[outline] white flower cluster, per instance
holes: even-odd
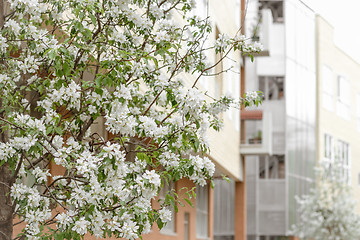
[[[219,52],[223,51],[231,44],[230,37],[226,34],[219,34],[215,44],[215,50]]]
[[[316,240],[329,239],[345,239],[343,240],[358,239],[360,236],[360,215],[356,213],[355,209],[356,205],[356,201],[354,200],[348,185],[342,181],[343,172],[339,162],[335,161],[334,166],[330,167],[321,163],[320,168],[316,170],[316,179],[320,180],[315,188],[311,189],[310,193],[301,197],[297,196],[296,197],[300,219],[296,224],[292,226],[291,234],[303,239],[312,239]]]
[[[166,208],[163,208],[159,210],[159,212],[160,218],[162,222],[167,223],[167,222],[171,221],[172,217],[171,219],[172,214],[170,210]]]
[[[22,208],[18,209],[23,219],[27,222],[26,229],[29,238],[30,237],[36,235],[40,232],[40,225],[51,218],[51,212],[49,206],[49,199],[40,195],[40,192],[35,188],[26,186],[26,185],[20,183],[18,184],[14,184],[11,188],[11,196],[20,206],[20,203],[25,203],[27,208]]]
[[[26,114],[16,113],[16,114],[14,117],[14,122],[17,126],[26,128],[30,128],[35,130],[39,132],[39,134],[46,134],[46,128],[44,123],[42,119],[35,119],[31,117],[32,116]]]
[[[114,134],[121,133],[131,136],[135,136],[135,132],[136,120],[134,116],[130,114],[130,111],[127,105],[121,103],[117,101],[116,101],[112,103],[111,111],[107,111],[107,115],[105,116],[106,120],[107,130]]]
[[[207,177],[204,173],[206,173],[210,176],[214,176],[213,175],[215,171],[215,165],[208,159],[210,158],[204,157],[202,158],[198,156],[190,156],[190,160],[192,164],[194,167],[194,172],[190,177],[190,179],[194,181],[201,186],[207,185],[206,184],[206,179],[208,179],[208,175]]]
[[[0,70],[0,101],[1,107],[0,132],[6,140],[0,143],[0,164],[6,164],[17,177],[15,183],[11,182],[11,197],[16,207],[14,213],[27,223],[22,235],[29,239],[40,239],[52,233],[54,239],[79,238],[88,233],[98,237],[109,235],[120,238],[134,239],[149,231],[158,218],[164,223],[171,219],[168,203],[162,205],[161,210],[153,210],[151,203],[165,182],[188,178],[203,186],[214,175],[214,165],[206,156],[209,146],[206,134],[209,128],[220,129],[222,124],[219,114],[227,109],[236,101],[226,96],[208,103],[206,95],[195,86],[188,88],[186,73],[194,75],[203,74],[211,65],[205,62],[206,50],[224,52],[231,49],[239,50],[246,54],[261,50],[260,44],[247,44],[243,36],[232,38],[223,33],[212,46],[204,50],[201,43],[210,32],[210,22],[189,16],[188,11],[196,1],[150,1],[146,5],[141,1],[129,0],[111,1],[82,0],[78,1],[68,0],[9,0],[11,12],[0,31],[0,56],[2,63]],[[242,103],[259,101],[258,93],[248,93]],[[175,11],[185,18],[184,24],[176,23],[172,18]],[[41,229],[55,222],[57,228],[51,233]],[[51,212],[50,207],[61,211],[52,221],[55,211]],[[49,165],[59,171],[55,173],[48,170]]]
[[[8,143],[1,143],[0,141],[0,161],[6,161],[10,158],[14,157],[16,153],[16,151],[12,144]]]
[[[75,81],[71,81],[67,86],[63,86],[58,90],[54,89],[52,93],[49,96],[47,100],[51,103],[62,104],[67,103],[69,108],[74,108],[78,110],[80,109],[80,98],[81,94],[80,92],[81,88],[80,87]]]

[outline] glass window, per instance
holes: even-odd
[[[262,179],[284,179],[285,177],[285,156],[283,155],[273,155],[271,156],[260,156],[259,159],[259,178]]]
[[[196,234],[197,238],[208,238],[208,186],[201,187],[197,185],[196,188]]]
[[[176,213],[174,208],[171,209],[172,213],[172,220],[170,221],[161,229],[161,233],[168,234],[174,234],[175,232],[175,215]],[[174,182],[169,182],[169,184],[167,184],[165,183],[163,187],[160,191],[159,195],[160,199],[165,199],[166,194],[171,194],[171,190],[174,189],[175,189]]]
[[[190,219],[189,214],[188,212],[185,212],[184,219],[184,240],[189,240],[189,233],[190,233],[189,229],[190,221],[189,223]]]
[[[338,154],[338,159],[340,163],[343,178],[344,182],[350,183],[351,175],[351,166],[350,153],[350,149],[349,144],[343,141],[339,140],[338,141],[338,146],[337,150]]]
[[[333,161],[334,157],[334,151],[333,138],[332,136],[328,134],[324,134],[324,155],[325,161]]]
[[[236,7],[234,8],[235,12],[235,17],[236,27],[239,28],[240,28],[241,24],[241,14],[240,16],[241,10],[241,0],[236,0]]]
[[[208,17],[208,0],[197,0],[196,3],[195,7],[193,11],[194,15],[199,17],[199,18],[203,20],[204,19]]]
[[[350,86],[349,81],[342,76],[338,76],[337,81],[337,114],[345,119],[349,119],[350,117]]]
[[[246,144],[261,144],[262,142],[262,136],[263,120],[246,120],[245,122],[246,130],[245,135],[246,133]]]
[[[284,96],[284,77],[280,76],[263,76],[259,77],[259,91],[263,91],[263,100],[279,100],[283,98]]]

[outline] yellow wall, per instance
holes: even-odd
[[[242,165],[240,159],[240,132],[235,127],[235,118],[229,119],[228,114],[223,112],[222,117],[224,124],[224,128],[219,132],[212,130],[208,130],[208,136],[210,147],[209,157],[216,165],[216,175],[225,174],[237,181],[242,180]],[[212,46],[216,39],[216,28],[222,33],[229,35],[229,37],[234,37],[239,30],[235,21],[240,21],[235,14],[236,4],[236,0],[226,1],[222,1],[220,5],[218,0],[209,0],[208,13],[210,17],[210,21],[212,28],[212,32],[209,39]],[[200,80],[195,87],[207,92],[208,96],[215,97],[215,76],[210,77],[204,77],[204,81],[208,81],[208,86],[206,90]],[[238,86],[240,87],[240,67],[241,59],[240,52],[236,52],[232,51],[229,55],[231,59],[231,63],[234,67],[239,66],[237,78],[239,82]],[[199,74],[198,73],[193,75],[189,74],[182,74],[181,76],[190,88]],[[208,62],[215,63],[215,51],[209,51],[208,58]],[[222,95],[226,94],[226,81],[223,81],[222,88]],[[223,73],[223,79],[226,79],[227,75]],[[183,21],[179,17],[178,21]],[[211,101],[211,97],[206,100]],[[215,74],[215,71],[210,72]],[[201,6],[198,3],[197,6]]]
[[[317,147],[318,151],[317,155],[317,159],[323,159],[324,155],[324,133],[330,134],[333,138],[336,146],[336,140],[342,140],[350,144],[351,174],[351,184],[354,196],[356,199],[360,200],[360,188],[358,184],[358,175],[360,172],[360,132],[357,123],[357,103],[356,97],[360,92],[360,64],[358,63],[336,46],[334,42],[334,31],[332,26],[318,15],[316,22],[317,22],[317,84],[317,102],[318,116]],[[342,75],[349,81],[350,87],[350,119],[344,119],[336,113],[337,89],[337,81],[336,79],[338,75]],[[334,111],[329,111],[323,108],[323,102],[322,95],[323,91],[322,80],[322,68],[325,64],[333,70],[333,101]],[[358,204],[357,211],[360,212],[360,204]]]
[[[240,131],[237,131],[235,127],[234,117],[230,120],[227,113],[223,113],[224,127],[221,132],[209,131],[210,148],[211,150],[210,155],[217,165],[217,169],[236,180],[242,180],[242,165],[240,159]],[[221,1],[221,5],[218,0],[209,0],[209,14],[211,17],[213,28],[213,39],[215,39],[215,23],[220,33],[225,33],[232,37],[234,37],[239,30],[235,22],[241,19],[236,19],[235,10],[236,8],[235,1]],[[232,51],[230,57],[236,60],[236,64],[239,66],[241,60],[239,51],[233,55]],[[222,93],[225,94],[226,84],[224,81],[223,89],[224,89]],[[240,82],[240,73],[237,77]],[[240,84],[238,84],[239,88]]]

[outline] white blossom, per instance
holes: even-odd
[[[171,217],[172,214],[170,210],[166,208],[163,208],[159,210],[159,216],[162,222],[166,223],[170,221],[171,221],[172,218]]]
[[[336,240],[340,239],[345,240],[359,239],[360,235],[360,215],[355,210],[356,202],[353,198],[349,187],[342,179],[342,169],[339,162],[336,160],[333,166],[330,167],[322,162],[320,168],[316,169],[316,176],[320,181],[308,194],[300,197],[296,196],[297,205],[300,218],[297,224],[292,226],[292,229],[290,233],[303,239],[324,240],[322,239]]]
[[[250,93],[236,102],[231,98],[210,99],[189,76],[197,76],[207,74],[203,69],[211,67],[211,63],[205,63],[204,57],[209,48],[223,53],[225,49],[235,48],[245,54],[261,50],[259,43],[248,43],[243,35],[231,37],[224,33],[208,47],[202,49],[204,39],[211,38],[209,21],[190,16],[188,8],[194,5],[195,1],[167,1],[162,4],[150,1],[148,6],[140,1],[123,0],[113,1],[80,0],[76,2],[70,1],[8,0],[12,13],[7,16],[0,32],[0,53],[2,61],[0,76],[0,94],[3,105],[0,121],[1,131],[7,140],[0,143],[0,163],[18,176],[8,190],[14,205],[14,215],[23,220],[25,226],[19,238],[42,239],[49,233],[45,225],[55,222],[52,226],[55,239],[87,234],[102,238],[105,233],[117,238],[136,239],[142,234],[149,232],[155,220],[150,216],[155,213],[151,203],[165,182],[187,178],[202,186],[214,175],[215,166],[206,156],[209,147],[207,132],[209,128],[219,129],[222,124],[219,114],[235,104],[258,104],[260,94]],[[165,223],[171,219],[170,205],[163,203],[159,212],[160,219]],[[183,22],[175,21],[172,8],[177,9],[177,13],[184,18]],[[56,218],[49,222],[56,213]]]

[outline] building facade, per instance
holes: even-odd
[[[245,110],[240,114],[245,130],[242,135],[241,154],[246,158],[247,198],[247,240],[276,240],[288,237],[291,225],[297,222],[296,202],[294,197],[308,192],[311,186],[316,154],[316,84],[315,45],[315,13],[301,1],[293,0],[268,1],[264,0],[249,0],[246,24],[247,34],[263,43],[266,50],[257,57],[252,64],[250,58],[245,61],[245,90],[261,90],[264,94],[264,100],[262,105],[259,109]]]
[[[360,64],[353,59],[338,47],[334,42],[334,28],[323,18],[317,15],[316,22],[316,32],[317,36],[316,40],[317,48],[317,110],[318,125],[317,128],[317,159],[324,161],[330,165],[335,161],[339,161],[343,175],[343,181],[350,185],[355,199],[359,199],[360,195],[360,164],[357,160],[360,156],[360,150],[356,147],[360,139]],[[356,212],[360,212],[360,206],[358,203]]]

